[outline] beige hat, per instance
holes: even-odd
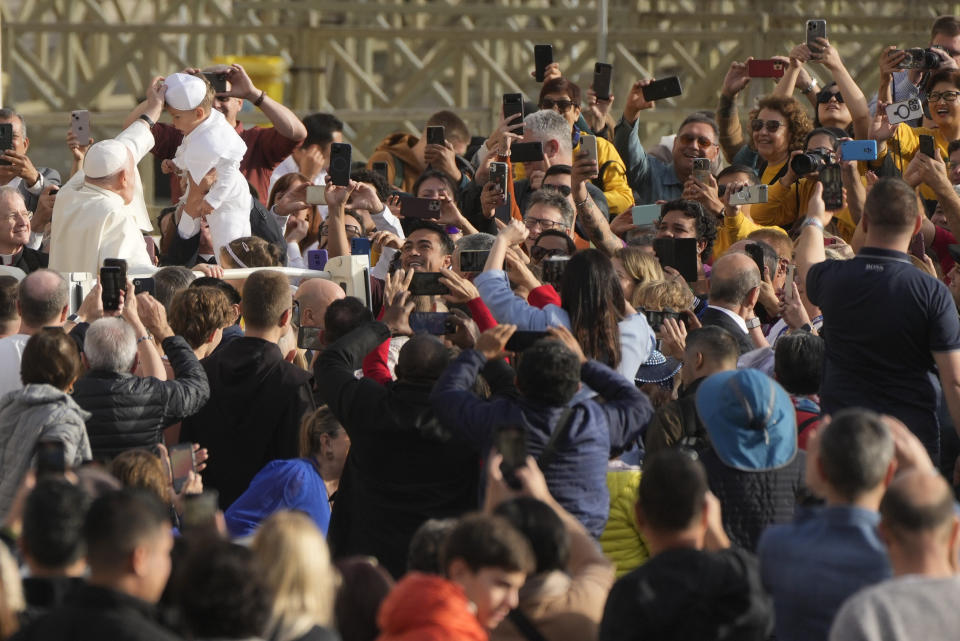
[[[127,147],[116,140],[110,139],[94,143],[85,155],[83,163],[83,171],[86,177],[97,179],[113,175],[128,166],[130,155]]]
[[[166,86],[165,101],[175,109],[183,111],[194,109],[200,105],[207,93],[207,85],[204,80],[196,76],[182,73],[176,73],[167,77],[164,82]]]

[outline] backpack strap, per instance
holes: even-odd
[[[515,626],[524,638],[530,641],[547,641],[545,637],[540,632],[532,621],[518,608],[510,612],[507,617]]]
[[[573,422],[574,410],[569,407],[565,407],[557,422],[557,426],[537,460],[537,464],[542,471],[546,470],[556,458],[556,450],[560,439],[568,433]]]
[[[598,172],[598,177],[591,181],[596,187],[602,191],[604,191],[604,179],[605,173],[611,166],[615,165],[616,161],[617,160],[611,159],[601,165]]]
[[[814,423],[820,420],[822,416],[815,414],[805,420],[797,426],[797,434],[802,433],[802,431]]]

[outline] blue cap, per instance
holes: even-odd
[[[725,464],[736,469],[748,471],[762,471],[780,468],[792,461],[798,450],[795,409],[788,394],[779,384],[758,370],[742,369],[714,374],[702,382],[697,391],[696,406],[699,415],[707,430],[714,449]]]

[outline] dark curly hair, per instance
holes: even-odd
[[[705,246],[701,254],[701,261],[705,262],[709,260],[712,254],[713,244],[717,236],[717,226],[716,219],[705,212],[699,202],[690,200],[677,199],[663,203],[658,225],[669,211],[681,211],[685,216],[696,219],[696,239],[705,241]]]
[[[775,110],[785,117],[789,133],[788,151],[800,150],[804,148],[805,139],[813,127],[811,120],[802,106],[795,98],[789,97],[767,96],[759,101],[756,107],[749,112],[748,122],[757,118],[760,111],[767,109]],[[751,135],[748,143],[751,149],[755,149]]]

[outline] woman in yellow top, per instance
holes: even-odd
[[[598,187],[604,192],[611,215],[616,215],[629,210],[634,204],[633,192],[627,181],[626,168],[622,159],[614,146],[610,141],[597,136],[597,160],[600,172]],[[558,77],[545,82],[541,90],[538,106],[542,109],[552,109],[564,117],[570,125],[574,137],[573,158],[580,150],[580,131],[575,127],[581,113],[581,90],[577,85],[563,77]]]
[[[764,184],[770,185],[786,173],[786,165],[791,151],[801,149],[805,138],[812,128],[810,120],[800,103],[791,97],[768,96],[760,100],[757,106],[749,115],[750,138],[745,140],[741,127],[735,101],[737,96],[749,82],[746,63],[733,62],[724,80],[717,112],[717,121],[720,132],[720,146],[727,161],[731,164],[743,164],[755,170]]]
[[[943,69],[934,73],[929,80],[927,98],[931,119],[937,128],[911,127],[904,123],[890,125],[885,109],[886,105],[879,102],[877,109],[878,114],[875,119],[873,137],[878,141],[878,160],[882,160],[888,152],[893,154],[898,167],[904,169],[918,151],[920,134],[933,136],[936,149],[944,161],[950,157],[947,149],[950,142],[960,138],[960,69]],[[935,200],[936,196],[928,185],[922,184],[920,190],[923,197],[928,200]]]

